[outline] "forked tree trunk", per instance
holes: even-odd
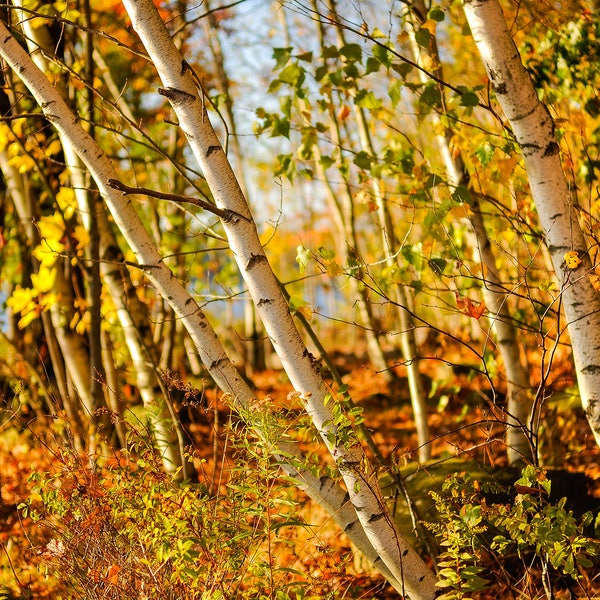
[[[559,284],[570,337],[582,404],[596,440],[600,445],[600,295],[589,280],[592,269],[586,241],[577,218],[577,208],[562,168],[559,146],[555,137],[553,120],[546,106],[540,102],[530,77],[523,65],[518,51],[508,30],[502,10],[497,0],[463,0],[464,11],[474,39],[488,74],[492,88],[521,149],[532,195]],[[576,252],[581,263],[572,268],[565,265],[566,252]]]
[[[288,468],[311,495],[333,511],[337,505],[346,517],[345,531],[361,550],[365,551],[395,587],[416,600],[435,598],[435,576],[397,530],[386,507],[375,473],[371,470],[359,444],[351,439],[344,445],[339,439],[346,431],[335,427],[331,410],[325,406],[329,394],[297,332],[287,306],[261,247],[255,227],[221,147],[211,127],[194,79],[171,40],[152,2],[125,3],[134,26],[138,30],[163,78],[164,93],[172,101],[182,127],[195,151],[219,205],[236,259],[245,275],[258,275],[258,280],[250,277],[248,283],[255,302],[293,383],[306,402],[307,409],[344,476],[348,490],[348,495],[327,478],[318,479],[294,461]],[[140,268],[155,287],[169,302],[190,333],[206,366],[218,385],[238,402],[249,405],[253,395],[226,355],[207,319],[186,289],[166,266],[129,200],[108,184],[117,177],[111,163],[94,141],[81,127],[60,96],[1,22],[0,24],[0,54],[25,83],[48,118],[62,135],[67,136],[93,176],[117,224],[136,257]],[[286,444],[283,456],[289,455]]]

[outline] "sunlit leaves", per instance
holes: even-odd
[[[495,148],[488,142],[484,142],[475,149],[474,153],[479,160],[482,166],[486,167],[491,162],[495,152]]]
[[[300,272],[300,273],[304,273],[309,262],[311,257],[311,250],[300,244],[297,248],[296,259]]]
[[[54,287],[56,276],[56,269],[46,266],[42,266],[38,273],[32,274],[31,278],[32,288],[26,288],[17,286],[7,301],[7,305],[16,313],[21,315],[18,324],[19,328],[23,329],[39,316],[42,310],[46,310],[56,303],[57,297],[52,291]]]

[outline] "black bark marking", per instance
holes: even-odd
[[[184,302],[185,306],[186,306],[193,302],[193,298],[189,298]]]
[[[600,365],[587,365],[586,367],[582,368],[582,373],[595,375],[599,373],[600,373]]]
[[[421,582],[425,579],[425,575],[423,575],[419,578],[419,582]]]
[[[52,100],[53,101],[46,101],[41,103],[41,108],[44,109],[51,105],[52,104],[56,102]]]
[[[3,44],[6,44],[11,38],[11,36],[7,36],[3,41]]]
[[[380,514],[374,514],[370,516],[368,522],[371,523],[376,522],[384,518],[384,514],[382,513],[378,513]]]
[[[356,521],[354,521],[352,522],[347,524],[345,528],[344,527],[344,532],[346,533],[350,531],[355,527],[356,523]]]
[[[497,85],[492,85],[492,89],[494,90],[497,95],[502,95],[507,94],[507,88],[506,83],[503,82]]]
[[[205,154],[205,157],[208,157],[215,152],[219,151],[222,148],[218,145],[212,145],[210,146],[209,146]]]
[[[219,368],[221,365],[228,362],[228,359],[224,358],[213,361],[212,361],[209,368],[210,370]]]
[[[408,548],[407,550],[406,548],[402,553],[402,555],[403,557],[407,555],[409,552]]]
[[[272,299],[271,299],[262,298],[258,301],[257,306],[261,306],[271,304],[275,301]]]
[[[158,88],[158,93],[166,97],[172,104],[176,105],[180,105],[187,104],[193,102],[196,98],[196,96],[185,91],[169,87],[170,88]]]
[[[181,69],[180,74],[183,75],[184,75],[187,70],[192,70],[191,67],[188,62],[184,59],[183,59],[181,63]]]
[[[263,254],[255,254],[251,253],[250,258],[246,266],[246,270],[249,270],[261,263],[266,263],[267,259],[265,255]]]
[[[544,157],[551,156],[553,156],[559,153],[559,146],[557,142],[553,141],[548,144],[543,154]]]

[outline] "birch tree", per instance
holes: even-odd
[[[398,589],[415,599],[435,597],[435,577],[419,556],[399,533],[388,512],[377,478],[345,418],[335,418],[331,410],[332,394],[320,376],[293,323],[288,307],[262,248],[248,207],[207,116],[201,87],[193,72],[174,46],[152,2],[125,3],[135,29],[139,33],[163,80],[162,94],[170,100],[216,200],[215,208],[199,200],[200,205],[221,217],[237,262],[244,276],[260,315],[292,382],[306,405],[307,410],[343,475],[352,508],[358,518],[346,521],[346,531],[363,545]],[[110,162],[93,140],[81,127],[60,96],[4,26],[0,23],[0,54],[24,82],[56,129],[69,140],[92,175],[119,228],[136,256],[138,266],[156,288],[168,301],[191,335],[206,366],[223,391],[247,404],[249,390],[229,360],[205,316],[184,287],[167,267],[140,221],[130,200],[124,198],[121,192],[128,194],[134,191],[118,180]],[[317,498],[329,489],[326,480],[317,480],[307,472],[297,476]]]
[[[590,260],[589,249],[578,220],[578,209],[563,170],[559,145],[554,132],[554,122],[548,108],[539,100],[529,75],[521,62],[519,53],[508,30],[502,10],[497,0],[463,1],[464,11],[474,39],[488,74],[491,86],[521,150],[531,191],[560,288],[560,294],[556,301],[562,305],[566,316],[582,403],[597,443],[600,443],[600,298],[590,279],[593,267]]]

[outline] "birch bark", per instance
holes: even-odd
[[[566,316],[581,399],[596,442],[600,444],[600,297],[589,279],[592,267],[585,238],[577,218],[577,209],[561,164],[560,149],[554,134],[554,122],[546,106],[539,100],[530,77],[522,64],[519,53],[508,30],[502,10],[497,0],[463,0],[463,8],[475,42],[484,64],[493,90],[521,149],[531,190],[552,262],[559,282],[564,310]],[[563,257],[567,251],[576,251],[582,262],[575,268],[566,268]]]
[[[170,102],[193,153],[201,168],[218,207],[231,216],[222,221],[233,254],[273,345],[292,384],[304,399],[307,411],[342,473],[353,506],[368,538],[387,567],[412,598],[435,598],[435,576],[399,532],[388,511],[376,476],[360,444],[351,440],[343,444],[330,407],[330,393],[296,328],[288,306],[262,247],[252,215],[231,167],[210,122],[205,108],[202,89],[192,71],[172,42],[171,38],[151,0],[124,0],[124,5],[138,34],[159,74],[164,87],[160,91]]]
[[[118,176],[110,161],[94,141],[80,126],[77,117],[71,113],[60,94],[33,63],[28,55],[12,36],[4,24],[0,21],[0,55],[23,81],[42,108],[46,117],[62,135],[69,139],[96,182],[122,234],[136,256],[138,265],[152,284],[169,303],[190,334],[202,360],[219,387],[233,398],[236,406],[249,406],[254,395],[228,358],[217,337],[202,311],[186,289],[165,264],[139,218],[131,202],[107,183]],[[310,496],[327,509],[356,546],[379,570],[398,591],[409,594],[415,600],[428,600],[435,597],[435,579],[433,574],[406,541],[398,536],[387,512],[382,509],[385,505],[380,492],[375,495],[373,491],[379,489],[372,473],[367,480],[356,475],[356,469],[361,466],[349,460],[356,455],[342,454],[346,461],[340,464],[347,474],[355,474],[348,479],[357,485],[352,488],[351,496],[328,477],[317,478],[309,470],[301,468],[301,460],[293,460],[299,455],[295,445],[281,442],[276,451],[284,457],[292,457],[292,464],[282,465],[288,474],[295,478]],[[388,537],[373,534],[383,529]],[[193,80],[186,84],[187,89],[193,89]],[[305,397],[310,400],[310,390],[305,389]],[[150,13],[155,7],[150,3]],[[391,553],[396,562],[390,560]]]

